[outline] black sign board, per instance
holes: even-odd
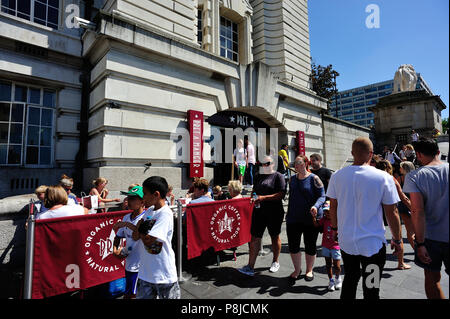
[[[255,117],[246,113],[234,111],[224,111],[217,113],[207,119],[206,122],[213,126],[223,127],[230,128],[243,128],[241,129],[253,128],[257,131],[257,128],[265,128],[270,127],[266,123]]]

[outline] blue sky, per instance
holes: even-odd
[[[434,94],[439,95],[447,107],[442,113],[442,118],[448,118],[449,112],[449,0],[308,0],[311,56],[316,64],[325,65],[332,64],[334,69],[340,73],[337,83],[338,90],[344,90],[377,82],[393,79],[396,70],[402,64],[412,64],[416,71],[422,75],[431,88]],[[372,13],[366,13],[366,7],[371,4],[378,5],[380,21],[379,28],[366,28],[366,18]]]

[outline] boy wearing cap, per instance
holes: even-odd
[[[324,204],[323,209],[324,214],[323,218],[318,221],[314,218],[314,223],[316,227],[320,227],[323,231],[322,244],[322,256],[325,257],[326,263],[327,273],[330,281],[329,282],[328,290],[330,291],[339,290],[342,286],[342,281],[340,277],[341,270],[340,266],[341,254],[339,245],[337,241],[334,237],[331,223],[329,211],[330,207],[330,202],[326,201]],[[335,274],[335,279],[333,279],[333,269]]]
[[[140,186],[136,186],[131,188],[128,192],[120,192],[124,195],[127,195],[128,207],[133,212],[124,216],[122,220],[114,225],[114,230],[116,233],[113,250],[114,254],[120,258],[126,257],[125,267],[126,287],[124,298],[127,299],[132,299],[136,298],[137,284],[137,280],[140,264],[140,260],[139,251],[136,247],[136,241],[133,240],[132,236],[134,228],[144,215],[145,213],[143,196],[144,198],[143,188]],[[120,240],[124,238],[126,239],[126,244],[124,248],[119,248]]]

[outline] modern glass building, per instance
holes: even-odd
[[[331,101],[330,108],[330,115],[338,118],[347,121],[366,127],[370,127],[374,125],[374,114],[369,109],[377,104],[379,98],[391,94],[393,90],[394,79],[385,81],[351,89],[339,92],[337,96]],[[428,85],[420,74],[421,73],[417,73],[418,79],[416,87],[416,90],[425,90],[432,95],[432,92]],[[336,101],[337,103],[337,111],[336,108]]]

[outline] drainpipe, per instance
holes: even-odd
[[[321,110],[319,113],[321,116],[322,132],[323,150],[323,162],[322,164],[326,167],[328,167],[326,149],[326,143],[325,130],[324,115],[326,111],[325,110]]]
[[[82,73],[80,77],[80,81],[82,84],[82,94],[80,112],[80,121],[77,127],[80,133],[79,144],[79,150],[75,159],[75,180],[77,191],[79,192],[83,190],[84,180],[84,169],[86,166],[88,146],[88,131],[89,109],[90,81],[90,76],[91,66],[88,58],[83,57],[82,68]],[[85,10],[84,19],[91,21],[92,16],[92,10],[93,0],[85,0]],[[81,57],[83,54],[84,46],[82,41],[81,46]]]

